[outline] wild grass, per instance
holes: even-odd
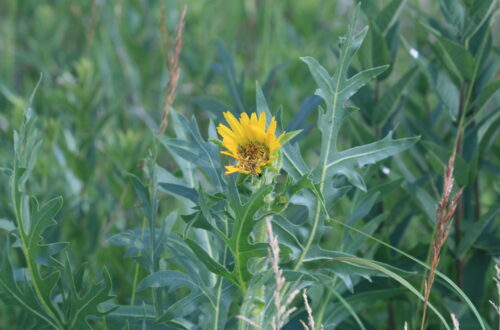
[[[462,198],[463,188],[460,188],[453,196],[451,196],[454,186],[454,180],[453,176],[454,170],[454,166],[456,154],[453,152],[448,162],[444,175],[442,194],[441,200],[437,208],[436,215],[436,227],[433,240],[430,261],[430,268],[425,283],[425,298],[423,308],[421,327],[422,330],[424,329],[426,317],[427,305],[435,278],[435,272],[438,266],[442,249],[448,237],[451,227],[451,220],[455,213],[458,204],[458,200]],[[458,328],[456,317],[452,313],[454,327]]]

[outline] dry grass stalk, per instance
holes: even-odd
[[[293,291],[283,305],[282,303],[281,292],[285,284],[285,280],[282,271],[279,267],[279,258],[280,250],[277,236],[274,235],[271,222],[270,217],[265,217],[269,248],[269,261],[274,274],[276,285],[273,294],[274,302],[276,310],[276,314],[272,319],[272,329],[274,330],[281,329],[285,324],[288,318],[296,309],[295,307],[289,309],[288,307],[292,302],[299,292],[298,290]]]
[[[97,22],[98,15],[98,7],[97,0],[92,0],[91,7],[91,14],[88,31],[87,36],[87,47],[91,47],[92,44],[94,39]]]
[[[167,53],[168,37],[166,25],[166,17],[165,12],[163,12],[162,19],[162,32],[163,46],[165,50],[167,66],[169,73],[169,79],[166,86],[165,91],[166,96],[165,101],[164,110],[162,115],[160,127],[157,135],[160,136],[165,132],[167,126],[169,113],[176,96],[176,90],[180,73],[179,61],[183,43],[182,35],[185,23],[185,18],[187,10],[187,5],[184,5],[179,20],[177,27],[177,32],[172,55],[168,57]]]
[[[423,330],[425,324],[427,305],[435,277],[435,272],[438,266],[440,259],[440,255],[443,245],[444,245],[449,234],[451,220],[457,207],[458,201],[461,197],[463,192],[463,188],[460,188],[452,198],[451,195],[454,185],[453,172],[454,170],[455,150],[450,158],[444,174],[443,190],[442,197],[436,211],[436,227],[432,247],[430,265],[430,269],[425,284],[425,291],[424,302],[421,326],[421,330]]]
[[[496,275],[493,279],[496,283],[496,285],[499,297],[499,305],[498,305],[494,302],[491,300],[489,301],[499,316],[500,316],[500,268],[498,264],[495,265]]]
[[[276,285],[273,294],[274,303],[276,310],[276,315],[274,315],[271,321],[271,326],[273,330],[281,329],[286,323],[289,317],[296,309],[296,307],[288,308],[298,294],[299,290],[294,290],[288,297],[286,301],[282,302],[282,291],[285,285],[285,279],[282,271],[279,265],[279,258],[280,250],[277,236],[274,235],[271,222],[270,217],[265,217],[266,224],[266,228],[268,239],[269,248],[268,249],[268,257],[275,279]],[[247,323],[256,328],[262,328],[253,321],[242,315],[238,315],[237,318]]]
[[[453,324],[453,330],[459,330],[459,322],[455,314],[451,313],[451,316]]]
[[[236,318],[241,320],[245,322],[254,327],[254,328],[261,329],[261,327],[253,321],[250,319],[246,317],[241,315],[237,315]]]
[[[301,319],[300,321],[303,326],[305,330],[313,330],[317,329],[315,327],[314,319],[312,314],[312,310],[310,306],[307,298],[307,294],[306,290],[303,290],[303,297],[305,306],[308,316],[308,322],[307,326]]]
[[[161,19],[161,25],[162,45],[162,49],[166,60],[166,64],[168,67],[168,34],[167,25],[166,12],[166,8],[162,6]]]

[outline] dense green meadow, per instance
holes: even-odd
[[[282,0],[153,0],[0,0],[0,329],[498,329],[500,325],[500,95],[500,6],[496,0]]]

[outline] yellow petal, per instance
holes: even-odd
[[[224,114],[223,114],[226,120],[230,126],[235,135],[243,137],[244,136],[244,131],[242,127],[238,121],[231,112],[224,112]]]
[[[280,145],[276,143],[275,143],[270,143],[268,144],[269,152],[272,156],[278,149],[279,151]]]
[[[261,114],[260,112],[259,121],[259,127],[261,127],[265,132],[266,120],[266,115],[263,111]]]
[[[235,166],[225,166],[226,170],[227,171],[223,174],[227,175],[232,174],[238,172],[246,174],[250,174],[250,172],[246,171],[243,169],[239,168]]]
[[[238,159],[238,156],[232,153],[226,152],[227,151],[222,151],[219,153],[227,155],[236,159]]]
[[[251,120],[250,124],[253,125],[258,125],[258,119],[256,113],[252,113],[251,116]]]
[[[251,132],[252,138],[251,140],[256,141],[262,144],[266,144],[267,137],[265,131],[260,128],[259,126],[255,125],[250,125],[248,131]]]
[[[238,146],[234,144],[224,144],[223,142],[223,146],[227,149],[230,154],[231,152],[232,157],[237,158],[238,152]]]
[[[250,118],[249,118],[247,113],[242,113],[240,116],[240,122],[243,127],[244,127],[250,124]]]
[[[276,141],[278,144],[283,136],[284,136],[285,132],[281,132],[283,133],[277,138],[276,137]]]
[[[275,132],[277,124],[275,118],[276,117],[272,117],[271,122],[268,128],[267,133],[269,135],[275,136]]]
[[[226,126],[222,124],[219,124],[217,128],[217,131],[221,137],[225,139],[228,138],[233,140],[237,140],[237,138],[233,131],[232,131]]]

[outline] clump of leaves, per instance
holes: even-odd
[[[58,197],[41,204],[36,198],[28,194],[26,185],[35,165],[37,153],[42,141],[36,128],[36,119],[31,107],[32,100],[38,87],[38,84],[31,96],[25,111],[25,118],[19,132],[14,132],[14,162],[10,174],[11,199],[15,221],[11,222],[10,235],[16,240],[11,244],[7,241],[0,271],[0,294],[5,301],[20,306],[27,317],[26,328],[50,327],[56,329],[90,329],[89,318],[107,315],[98,308],[100,304],[114,298],[110,295],[111,285],[110,275],[104,269],[103,280],[84,289],[83,272],[74,271],[65,250],[69,244],[65,242],[43,243],[43,235],[49,227],[56,224],[54,219],[62,206],[62,198]],[[17,249],[21,252],[26,266],[16,265],[11,258]]]

